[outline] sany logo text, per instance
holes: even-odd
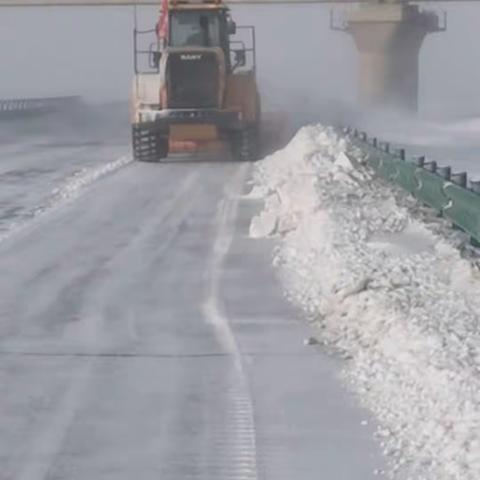
[[[197,54],[183,54],[180,56],[181,60],[199,60],[203,57],[201,55]]]

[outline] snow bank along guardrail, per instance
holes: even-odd
[[[476,246],[480,246],[480,181],[468,180],[466,172],[453,173],[451,166],[440,166],[434,161],[427,161],[426,157],[422,156],[407,158],[405,148],[392,149],[389,142],[381,142],[376,138],[369,138],[366,133],[347,127],[344,132],[349,134],[353,143],[367,154],[367,163],[377,172],[379,176],[400,186],[443,216],[452,221],[453,225],[463,230],[470,235],[472,243]]]
[[[374,478],[396,480],[480,480],[480,281],[477,256],[463,248],[463,236],[451,230],[447,222],[434,216],[432,208],[422,208],[418,200],[391,188],[371,167],[365,169],[367,147],[359,134],[346,138],[330,127],[311,125],[301,129],[286,147],[253,166],[251,198],[263,201],[263,208],[252,220],[249,233],[252,238],[273,238],[273,260],[288,299],[303,311],[310,324],[316,327],[315,336],[322,348],[343,357],[342,377],[364,407],[373,413],[376,423],[366,417],[362,424],[366,429],[370,425],[386,459],[386,466],[379,461],[371,475],[360,470],[357,478]],[[384,155],[383,170],[394,164],[403,173],[403,159]],[[385,152],[372,149],[370,162],[378,162]]]
[[[34,98],[28,98],[8,99],[0,100],[0,119],[4,119],[32,113],[46,113],[59,110],[76,105],[81,101],[81,96],[64,96],[62,97]]]

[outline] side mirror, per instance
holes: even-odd
[[[228,34],[231,35],[235,35],[237,31],[237,27],[235,22],[233,20],[229,19],[228,22]]]
[[[246,54],[245,50],[236,50],[234,51],[235,59],[235,68],[240,67],[242,67],[246,65]]]

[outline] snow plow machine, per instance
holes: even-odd
[[[206,152],[210,153],[229,150],[235,160],[248,161],[256,160],[259,153],[261,109],[256,77],[255,31],[253,26],[237,27],[232,19],[228,8],[219,0],[164,0],[156,29],[141,31],[135,25],[134,40],[135,62],[135,74],[132,99],[132,143],[134,158],[139,161],[158,162],[172,153],[192,154]]]

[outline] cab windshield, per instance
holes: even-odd
[[[197,46],[204,47],[217,47],[221,46],[220,26],[219,15],[211,12],[195,11],[183,11],[181,12],[172,12],[170,20],[170,46],[175,47]]]

